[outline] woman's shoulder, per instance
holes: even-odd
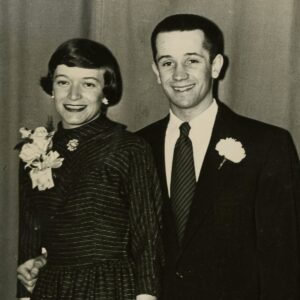
[[[97,135],[92,139],[93,147],[96,148],[103,148],[109,149],[110,156],[114,154],[129,153],[147,153],[151,152],[150,146],[143,137],[129,131],[126,126],[118,122],[111,120],[106,117],[104,121],[105,121],[105,130],[99,131]]]
[[[118,145],[120,150],[124,149],[139,150],[146,150],[150,147],[146,141],[140,136],[127,130],[127,129],[123,127],[122,129],[117,129],[116,138],[116,142]]]

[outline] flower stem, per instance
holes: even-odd
[[[218,168],[219,171],[223,165],[226,161],[227,159],[224,157]]]

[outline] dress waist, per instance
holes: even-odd
[[[124,266],[129,264],[130,265],[132,264],[132,260],[127,256],[113,257],[102,257],[99,255],[95,254],[93,255],[75,257],[69,256],[71,257],[63,256],[65,257],[60,257],[48,255],[47,260],[47,264],[48,266],[59,267],[75,267],[94,266],[109,265],[114,266]]]

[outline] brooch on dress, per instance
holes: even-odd
[[[79,140],[77,139],[74,139],[70,140],[67,144],[67,149],[72,152],[76,150],[79,144]]]

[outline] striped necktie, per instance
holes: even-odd
[[[194,193],[196,184],[195,169],[193,157],[193,150],[191,141],[189,137],[190,126],[187,122],[183,122],[179,128],[180,130],[180,135],[175,145],[174,152],[172,168],[170,193],[173,211],[175,218],[179,243],[181,244],[185,229],[188,218],[190,207]]]

